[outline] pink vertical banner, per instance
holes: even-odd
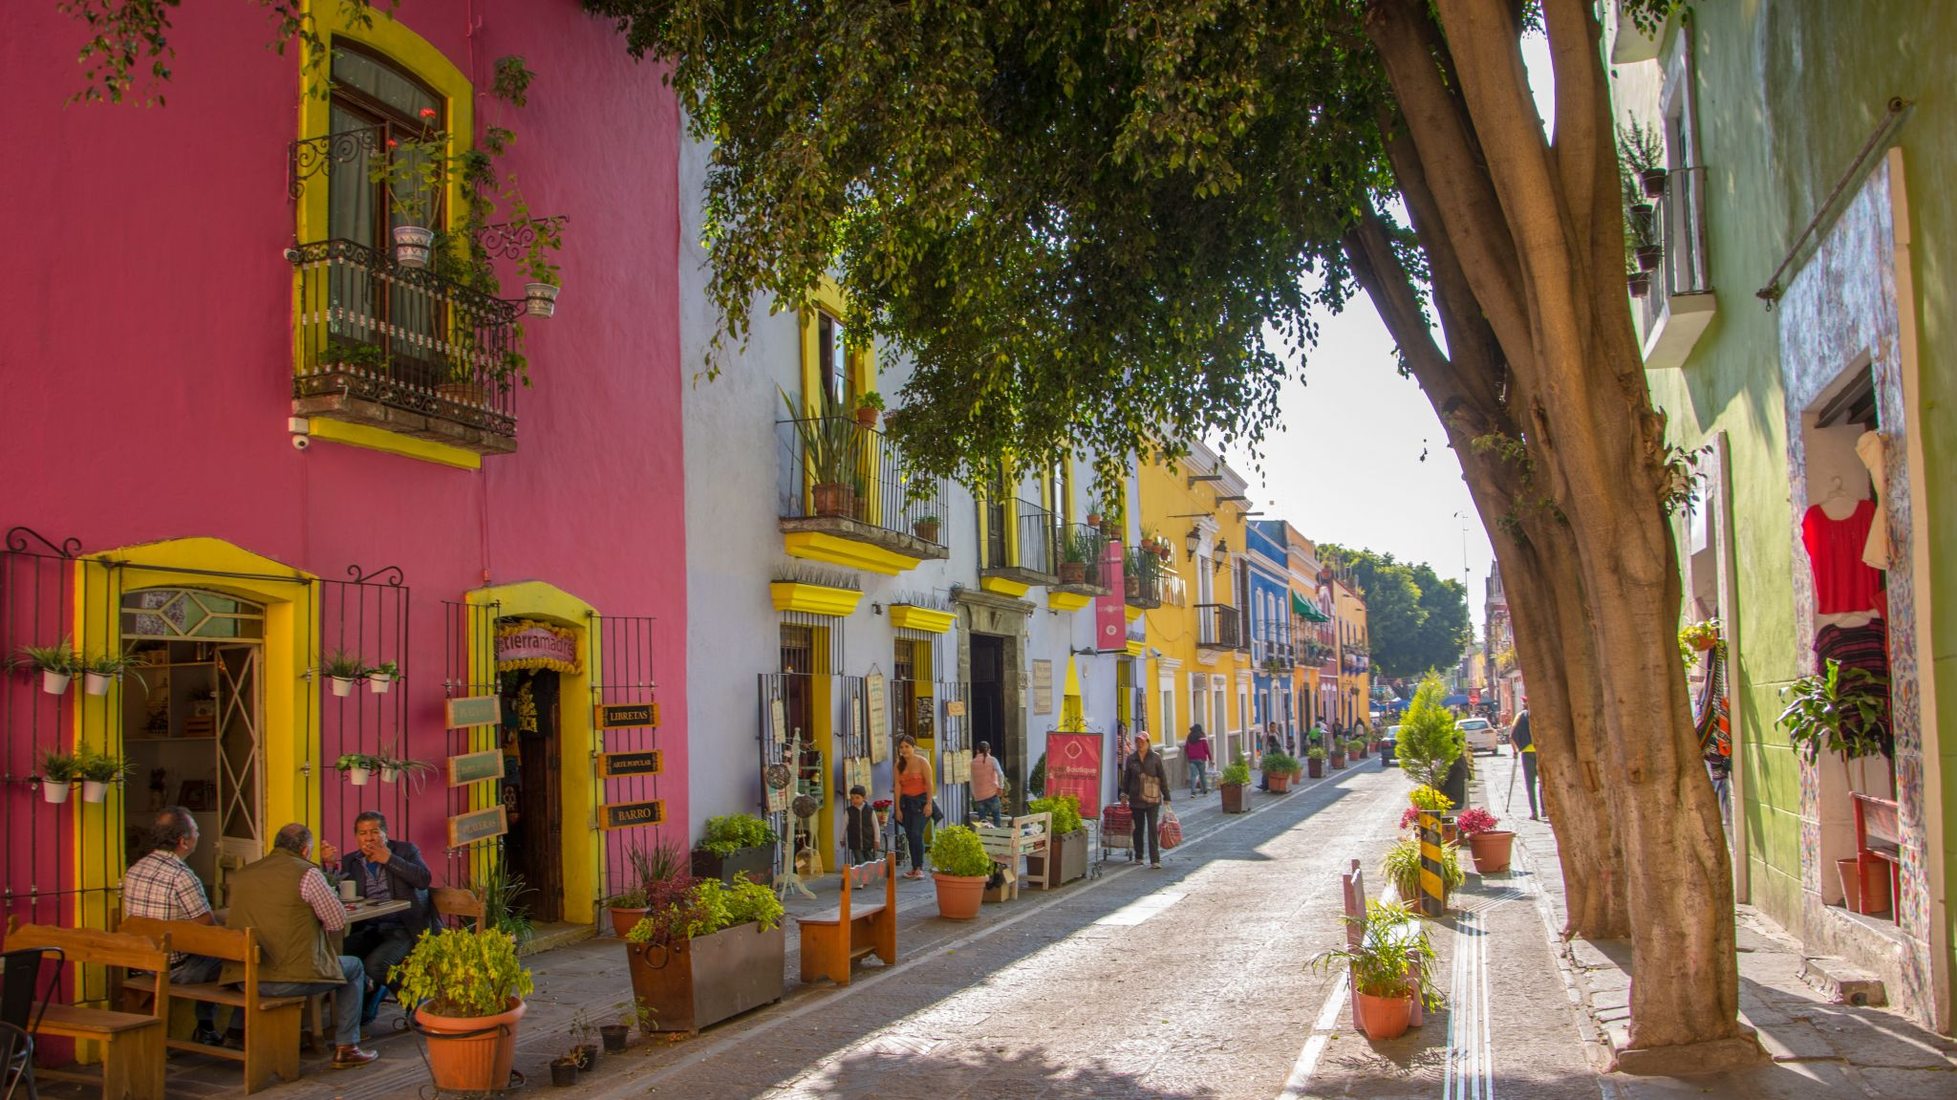
[[[1111,539],[1106,545],[1101,570],[1105,586],[1109,588],[1111,594],[1096,597],[1095,610],[1096,634],[1095,649],[1100,652],[1123,652],[1126,648],[1125,587],[1122,543]]]
[[[1049,732],[1047,737],[1045,794],[1050,797],[1071,794],[1078,798],[1083,818],[1098,819],[1101,809],[1101,778],[1103,751],[1103,735],[1098,733],[1071,733]]]

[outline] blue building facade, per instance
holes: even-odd
[[[1282,520],[1258,520],[1246,525],[1247,545],[1240,567],[1248,602],[1243,609],[1249,633],[1253,674],[1253,711],[1258,728],[1267,732],[1274,724],[1280,735],[1295,745],[1298,722],[1293,694],[1295,651],[1290,607],[1289,554]]]

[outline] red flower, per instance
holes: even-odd
[[[1456,822],[1459,829],[1463,834],[1472,836],[1493,830],[1498,823],[1498,818],[1485,809],[1476,807],[1464,810],[1457,817]]]
[[[438,112],[433,107],[425,107],[419,110],[419,116],[424,119],[433,119],[437,117]]]
[[[1403,813],[1398,828],[1405,829],[1416,826],[1420,812],[1417,808],[1409,807]]]
[[[386,148],[393,149],[398,147],[398,142],[394,139],[389,138],[386,142]]]

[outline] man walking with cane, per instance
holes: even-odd
[[[1518,714],[1511,728],[1509,738],[1520,764],[1531,819],[1548,821],[1546,815],[1539,816],[1536,751],[1530,731],[1530,721],[1526,698],[1522,702],[1522,710]],[[1513,792],[1513,776],[1512,772],[1510,802]]]

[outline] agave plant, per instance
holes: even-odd
[[[825,391],[814,414],[810,415],[785,391],[778,388],[801,445],[804,460],[813,484],[850,484],[853,479],[857,458],[860,454],[861,428],[851,413]]]

